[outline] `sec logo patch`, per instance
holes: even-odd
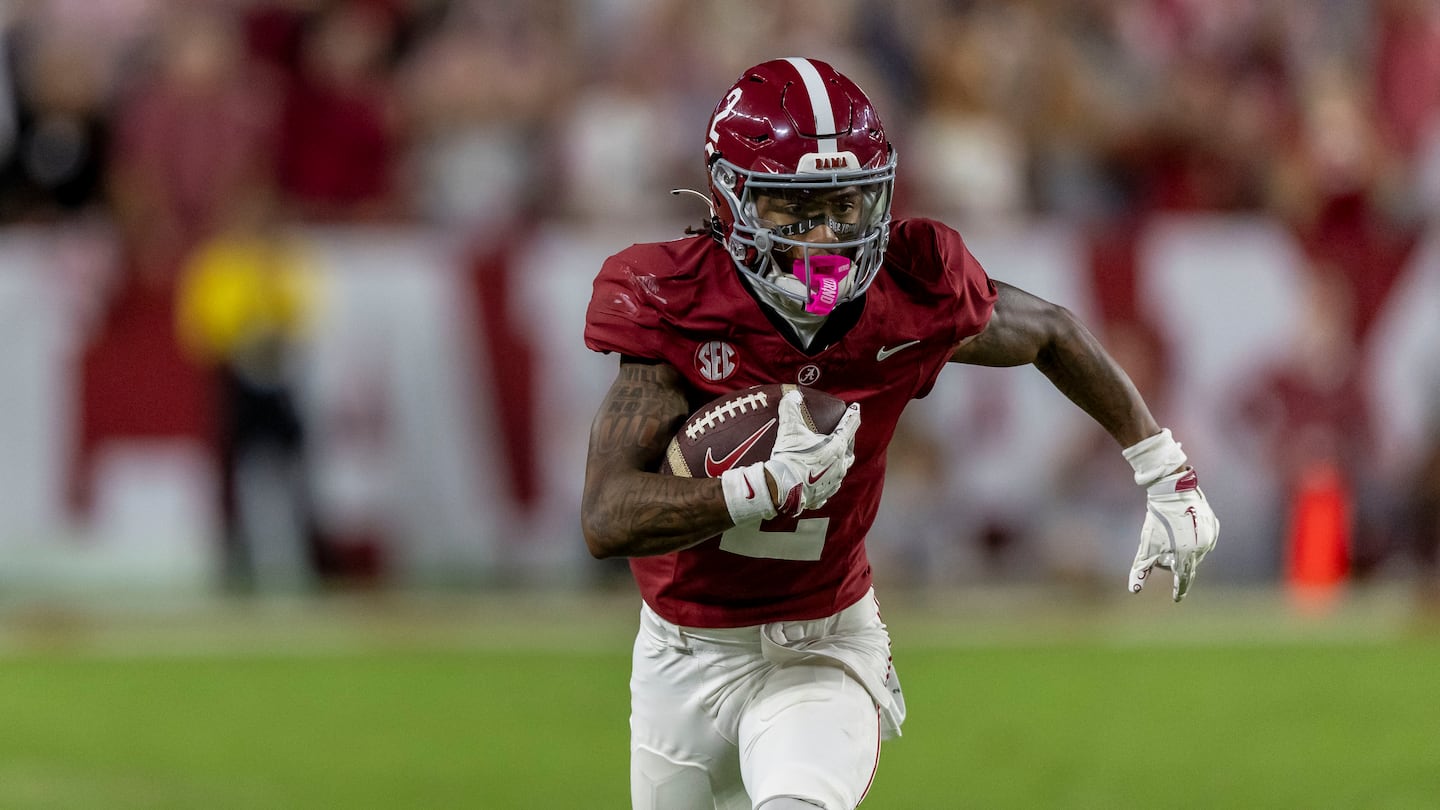
[[[694,356],[695,367],[699,374],[708,381],[715,382],[724,380],[732,376],[737,368],[735,347],[724,341],[710,341],[699,345]]]

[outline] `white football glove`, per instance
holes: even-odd
[[[1198,478],[1193,468],[1188,467],[1164,477],[1147,487],[1147,513],[1138,550],[1133,563],[1129,579],[1130,591],[1140,593],[1153,568],[1157,567],[1174,572],[1173,598],[1176,603],[1182,600],[1191,586],[1198,566],[1208,552],[1213,549],[1218,538],[1218,521],[1198,485]]]
[[[815,432],[808,427],[800,409],[803,399],[799,390],[792,390],[782,397],[778,407],[779,421],[776,441],[769,460],[763,463],[764,469],[775,482],[778,495],[775,505],[780,515],[795,517],[808,510],[820,508],[838,491],[844,476],[854,462],[854,443],[860,420],[860,408],[857,402],[849,406],[833,431],[828,435]]]
[[[768,460],[729,470],[720,476],[730,515],[737,526],[753,523],[780,515],[795,517],[805,511],[822,507],[838,489],[845,474],[854,462],[854,440],[860,421],[859,404],[851,404],[833,431],[828,435],[815,432],[809,428],[800,409],[803,399],[799,390],[791,390],[780,400],[776,441]],[[768,481],[773,480],[779,497],[772,501]]]

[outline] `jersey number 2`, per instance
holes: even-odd
[[[811,561],[820,559],[830,518],[802,518],[796,521],[782,520],[765,521],[757,525],[733,528],[723,533],[719,548],[738,555],[757,558]]]

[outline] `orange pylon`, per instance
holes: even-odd
[[[1287,541],[1287,583],[1293,594],[1308,605],[1328,603],[1348,576],[1350,567],[1351,525],[1352,506],[1347,483],[1335,464],[1327,462],[1309,468],[1302,473],[1295,492]]]

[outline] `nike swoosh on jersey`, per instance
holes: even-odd
[[[918,344],[922,341],[917,339],[888,348],[883,346],[877,351],[876,358],[877,361],[883,361],[892,355],[902,350]]]
[[[715,459],[712,454],[713,448],[706,448],[705,467],[707,476],[714,478],[731,469],[747,451],[757,443],[776,423],[776,419],[772,418],[727,455],[720,459]]]

